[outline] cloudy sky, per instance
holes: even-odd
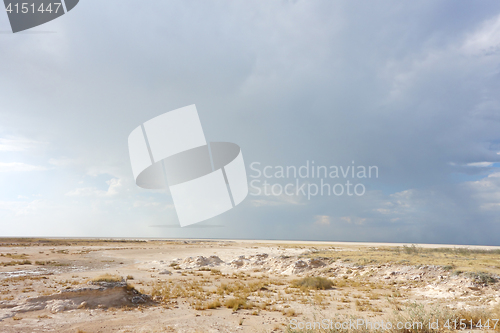
[[[500,245],[500,1],[316,1],[152,1],[136,3],[113,0],[82,0],[69,14],[26,32],[12,34],[6,13],[0,13],[0,236],[193,237],[403,242]],[[128,156],[127,137],[134,128],[159,114],[191,104],[196,104],[207,140],[235,142],[241,147],[250,181],[259,179],[249,165],[300,167],[308,162],[328,166],[378,166],[378,177],[350,180],[366,187],[364,196],[351,196],[249,195],[243,203],[226,213],[189,228],[181,229],[169,191],[144,190],[135,185]],[[266,179],[282,186],[297,180],[293,179]],[[298,179],[304,184],[318,183],[320,179]],[[346,182],[342,179],[325,179],[331,184]]]

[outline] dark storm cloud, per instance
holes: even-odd
[[[49,169],[2,177],[3,212],[9,221],[21,221],[34,234],[46,233],[33,220],[47,222],[62,234],[121,236],[141,235],[150,236],[288,238],[438,242],[494,243],[491,232],[499,229],[495,200],[498,190],[493,174],[494,168],[471,167],[466,164],[481,162],[500,162],[500,102],[496,94],[499,88],[500,3],[492,1],[473,3],[446,1],[356,3],[321,1],[285,1],[262,3],[171,1],[131,5],[117,1],[86,1],[69,14],[43,26],[58,33],[30,35],[0,35],[0,62],[1,138],[10,136],[48,143],[38,155],[31,151],[2,153],[6,163],[20,162]],[[326,165],[377,165],[381,177],[366,181],[367,193],[364,197],[317,197],[313,200],[264,198],[248,197],[243,206],[213,220],[228,227],[203,230],[150,229],[146,226],[176,223],[176,215],[168,195],[142,191],[133,185],[125,139],[134,127],[159,114],[195,102],[208,140],[236,142],[241,146],[247,166],[254,161],[272,165],[303,165],[307,160]],[[8,234],[18,234],[24,230],[10,224]],[[467,233],[473,224],[488,232]],[[452,174],[467,175],[459,182],[452,179]],[[20,191],[16,184],[26,183]]]

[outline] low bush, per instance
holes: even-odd
[[[324,290],[332,288],[334,285],[333,281],[330,280],[326,278],[320,277],[307,277],[297,280],[292,281],[292,287],[301,288],[320,290]]]

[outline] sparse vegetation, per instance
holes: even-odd
[[[105,274],[101,275],[90,280],[93,282],[119,282],[123,281],[123,277],[116,275],[108,274]]]
[[[332,288],[334,284],[333,281],[323,277],[306,277],[298,280],[294,280],[291,285],[292,287],[310,289],[320,290],[324,290]]]
[[[414,244],[409,246],[393,247],[386,246],[380,247],[363,247],[356,250],[348,251],[343,251],[340,257],[338,251],[328,249],[311,251],[304,256],[310,258],[321,258],[332,261],[339,260],[346,263],[351,262],[356,262],[361,265],[374,264],[396,264],[417,266],[422,264],[429,265],[441,266],[444,271],[463,272],[484,272],[492,274],[500,275],[500,249],[483,249],[459,247],[453,248],[449,247],[433,248],[421,247]]]
[[[23,261],[19,261],[1,262],[0,265],[3,266],[8,266],[25,265],[30,265],[33,263],[29,260],[21,260]]]
[[[496,276],[490,273],[484,272],[469,272],[465,274],[470,278],[473,279],[475,283],[478,283],[483,285],[487,285],[496,283],[498,280],[498,276]]]
[[[475,326],[486,323],[489,319],[496,317],[494,313],[481,309],[470,310],[468,311],[463,310],[453,311],[445,307],[433,306],[426,307],[422,304],[414,303],[409,303],[397,312],[383,319],[386,322],[396,323],[401,322],[408,326],[399,328],[395,325],[389,329],[385,329],[384,332],[395,333],[433,333],[450,331],[443,326],[448,322],[451,328],[462,319],[462,322],[466,329],[478,328]],[[381,332],[379,330],[361,325],[362,326],[348,329],[342,328],[333,329],[321,327],[314,329],[293,329],[289,326],[286,333],[356,333]],[[341,323],[350,320],[355,322],[361,318],[366,321],[366,318],[358,317],[350,315],[342,316],[337,316],[332,321]],[[356,301],[360,303],[356,307],[363,307],[360,311],[367,311],[367,305],[362,302]],[[308,319],[308,321],[321,322],[322,316],[313,315],[314,320]],[[429,326],[429,322],[435,322],[438,321],[439,325],[438,329]],[[493,329],[494,324],[492,323],[489,329]],[[494,328],[499,331],[499,324]]]
[[[210,301],[205,305],[207,305],[207,309],[214,309],[220,307],[221,307],[221,303],[219,299],[214,300]]]
[[[446,271],[450,271],[454,269],[456,267],[453,265],[445,265],[444,267],[443,265],[443,269]]]
[[[30,257],[26,254],[9,253],[3,254],[4,253],[0,254],[0,257],[5,257],[13,259],[27,259]]]
[[[239,297],[238,298],[234,297],[235,298],[231,298],[227,299],[224,303],[224,306],[233,310],[233,311],[237,311],[239,309],[251,309],[253,306],[253,304],[248,302],[245,298]]]
[[[347,248],[303,245],[294,248],[305,251],[278,255],[269,250],[269,261],[261,259],[263,255],[246,255],[244,266],[200,266],[178,258],[173,261],[156,261],[135,271],[118,265],[124,259],[118,256],[113,260],[100,260],[111,256],[94,255],[94,251],[109,250],[109,245],[104,248],[70,248],[71,243],[46,243],[52,247],[45,250],[12,248],[9,254],[0,254],[0,266],[13,260],[21,262],[31,260],[40,267],[5,269],[31,275],[0,279],[0,301],[13,302],[44,295],[58,295],[58,292],[88,282],[127,282],[127,306],[122,308],[117,304],[103,305],[104,315],[115,315],[117,311],[146,312],[151,305],[158,311],[185,311],[186,306],[198,316],[227,316],[233,310],[232,325],[251,326],[255,321],[268,323],[270,318],[277,318],[279,331],[286,330],[282,323],[291,320],[302,320],[316,311],[328,313],[328,319],[338,312],[338,319],[359,317],[390,320],[428,320],[434,318],[465,319],[468,330],[476,324],[500,316],[500,304],[495,311],[487,308],[494,303],[499,288],[500,258],[497,251],[450,249],[430,249],[414,245],[408,246],[371,248],[352,245]],[[99,269],[107,269],[110,273],[93,278],[68,268],[56,269],[47,266],[74,265],[89,259]],[[427,296],[438,304],[435,308],[412,303],[415,295]],[[292,330],[287,332],[314,332],[361,333],[361,330]],[[439,333],[414,328],[402,330],[389,330],[385,333]],[[451,310],[447,305],[458,304],[459,297],[469,310]],[[94,309],[96,302],[79,302],[78,309]],[[149,244],[144,249],[149,257],[154,247]],[[446,299],[434,297],[433,292],[446,294]],[[21,324],[27,325],[34,317],[25,317]],[[297,269],[299,259],[309,267]],[[294,269],[292,276],[282,273],[290,268]],[[174,274],[158,274],[166,268]],[[130,303],[135,296],[141,301]],[[24,251],[30,254],[19,254],[15,251]],[[294,273],[300,277],[293,281]],[[115,247],[121,251],[127,247]],[[34,275],[43,272],[46,276]],[[150,295],[150,299],[139,293]],[[87,256],[79,256],[86,253],[92,253]],[[106,266],[101,263],[115,263]],[[179,271],[174,272],[168,265]],[[426,288],[431,283],[433,289]],[[496,329],[500,333],[500,323]],[[60,264],[55,259],[65,262]]]

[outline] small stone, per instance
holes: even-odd
[[[134,304],[139,304],[146,303],[146,302],[143,297],[139,296],[134,296],[131,301]]]

